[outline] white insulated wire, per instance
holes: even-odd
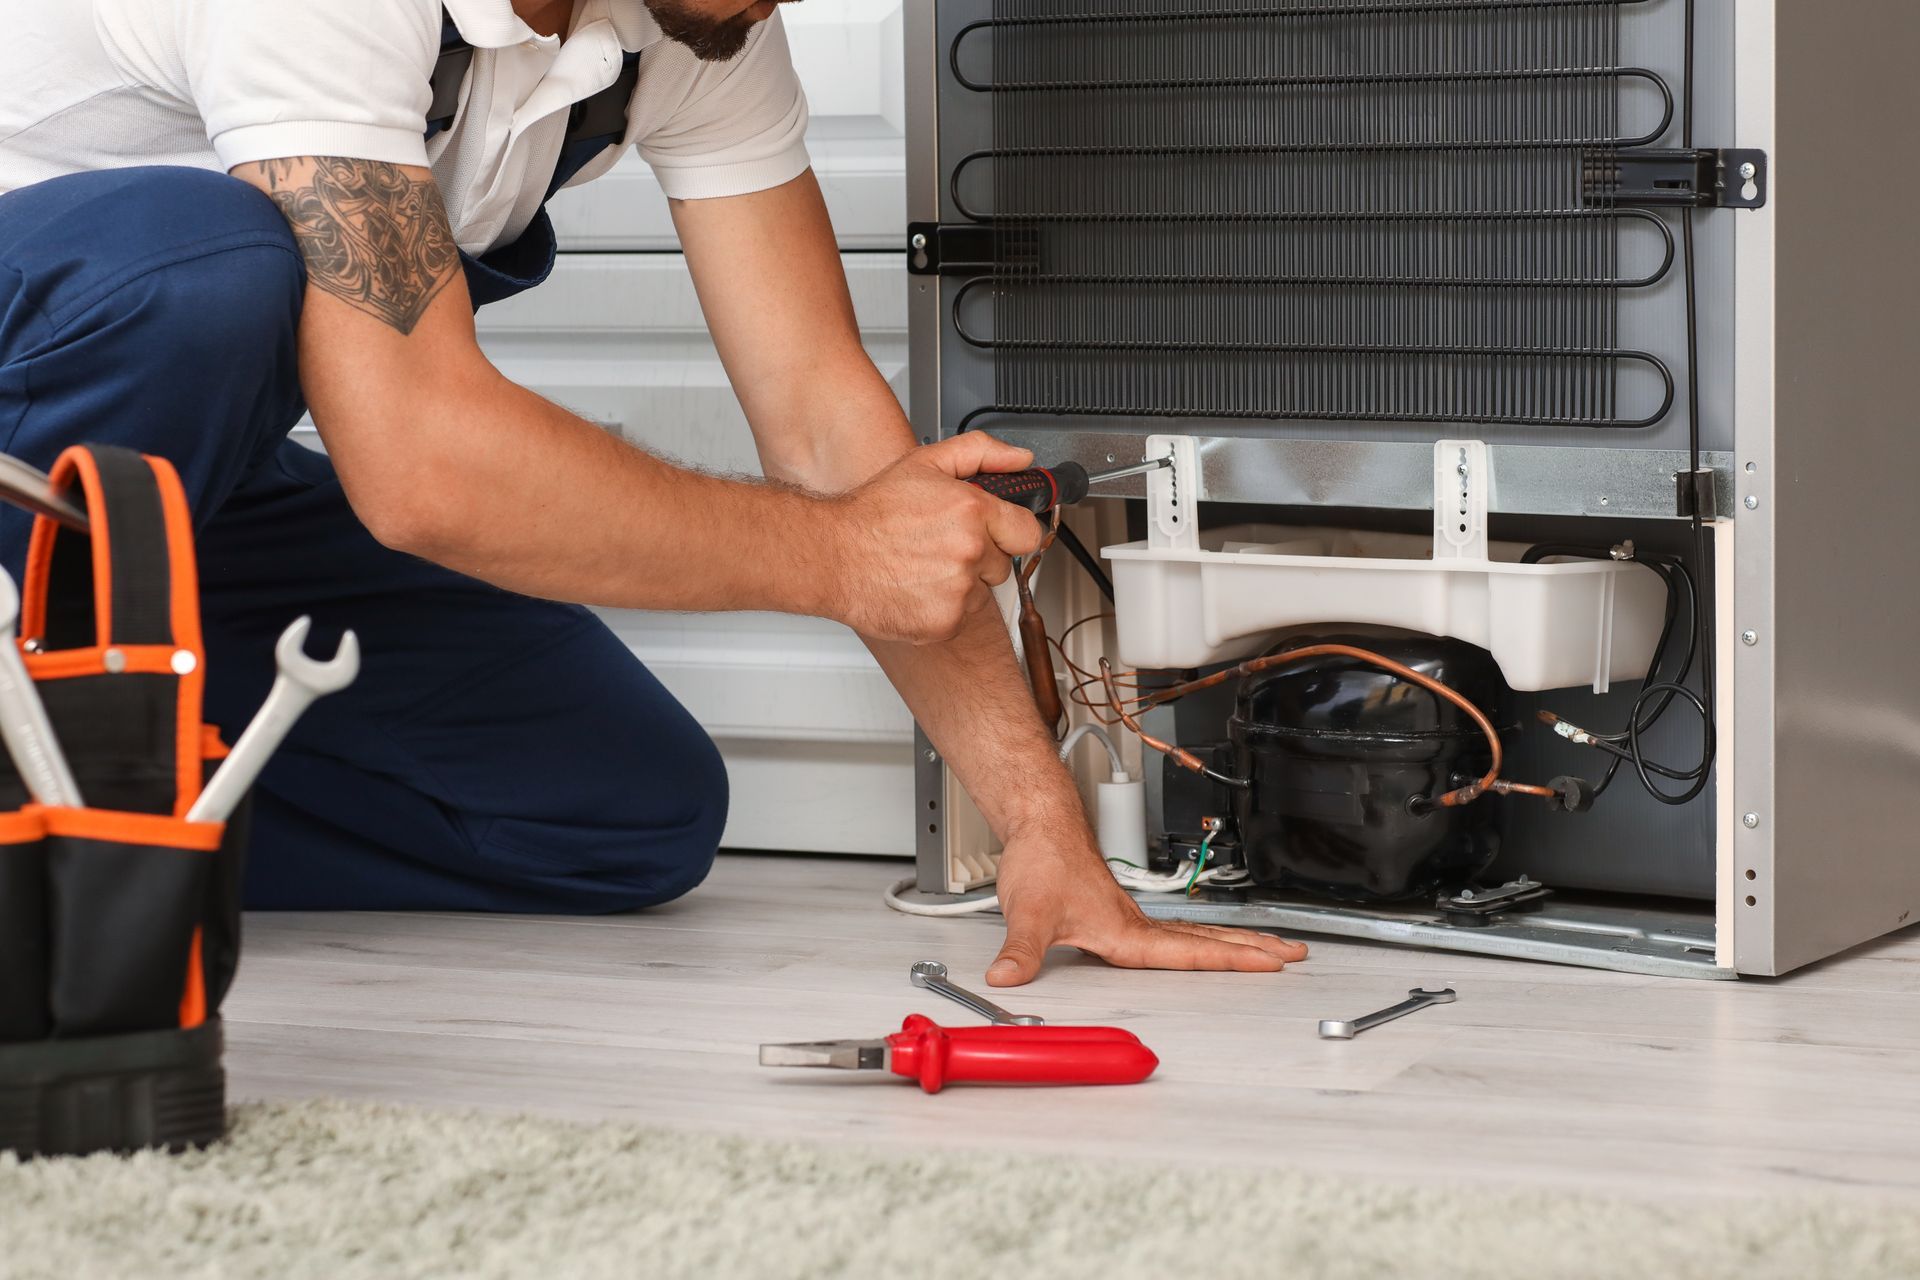
[[[1089,721],[1073,729],[1063,741],[1059,754],[1061,761],[1066,762],[1080,742],[1090,737],[1096,739],[1104,747],[1109,759],[1114,782],[1125,782],[1130,780],[1123,760],[1114,742],[1103,726]]]
[[[997,894],[978,899],[944,903],[912,903],[903,899],[898,895],[917,886],[917,877],[909,876],[894,883],[883,895],[886,905],[893,910],[910,915],[928,917],[950,917],[976,914],[999,909],[999,900]]]
[[[917,877],[908,876],[891,885],[883,894],[884,903],[894,911],[921,917],[957,917],[999,910],[998,894],[952,902],[926,903],[909,901],[899,896],[917,887]],[[1106,863],[1118,884],[1130,891],[1157,893],[1184,893],[1194,870],[1192,858],[1165,876],[1110,859]],[[1117,746],[1102,725],[1087,722],[1070,731],[1060,747],[1059,758],[1066,762],[1080,743],[1092,737],[1106,750],[1114,784],[1130,784],[1131,780]],[[1196,883],[1232,882],[1244,878],[1245,873],[1235,868],[1213,868],[1202,872]]]
[[[1129,891],[1152,893],[1185,893],[1195,862],[1190,859],[1182,863],[1173,871],[1163,875],[1140,868],[1109,860],[1108,865],[1118,883]],[[1239,868],[1215,867],[1202,872],[1195,883],[1202,885],[1217,883],[1230,884],[1246,879],[1246,873]]]

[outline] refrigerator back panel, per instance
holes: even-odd
[[[1698,138],[1721,141],[1731,130],[1732,0],[1699,0],[1694,20],[1698,72],[1689,86],[1687,0],[1236,3],[1232,0],[941,0],[940,160],[945,223],[979,229],[980,269],[943,275],[942,430],[1110,429],[1152,421],[1156,430],[1348,440],[1431,441],[1461,430],[1494,442],[1683,450],[1688,442],[1685,247],[1675,212],[1615,205],[1611,153],[1682,146],[1690,111]],[[1732,326],[1722,314],[1701,333],[1702,448],[1730,447]],[[1731,219],[1700,218],[1692,263],[1703,299],[1730,297]]]

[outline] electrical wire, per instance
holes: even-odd
[[[1540,718],[1574,742],[1595,747],[1614,757],[1594,794],[1603,794],[1626,763],[1631,763],[1645,791],[1662,804],[1678,808],[1702,796],[1710,780],[1718,748],[1716,663],[1702,586],[1683,562],[1673,558],[1666,562],[1670,595],[1669,618],[1648,679],[1629,712],[1627,731],[1617,734],[1592,734],[1543,711]],[[1703,450],[1696,217],[1697,208],[1689,204],[1680,210],[1684,271],[1688,422],[1689,476],[1697,477],[1702,470]],[[1703,731],[1700,763],[1690,770],[1677,770],[1646,758],[1641,738],[1678,699],[1687,702],[1700,717]],[[1690,151],[1695,145],[1696,0],[1685,0],[1683,56],[1686,72],[1681,113],[1682,146]],[[1690,617],[1689,647],[1678,676],[1664,681],[1657,680],[1676,611],[1676,579],[1686,587]],[[1694,563],[1704,576],[1711,565],[1707,521],[1719,513],[1700,511],[1696,488],[1689,519]],[[1654,780],[1658,777],[1690,784],[1681,792],[1668,791]],[[1700,693],[1685,685],[1697,660],[1700,673]],[[1585,551],[1561,549],[1567,554],[1591,554]]]
[[[1212,843],[1218,833],[1217,827],[1208,831],[1201,843],[1194,865],[1194,870],[1185,887],[1185,896],[1192,897],[1199,884],[1208,862]]]
[[[1197,868],[1193,860],[1185,860],[1170,873],[1162,875],[1116,858],[1106,858],[1106,862],[1118,885],[1131,892],[1180,894],[1207,885],[1230,887],[1247,882],[1251,878],[1243,868],[1227,867]],[[896,912],[918,917],[947,918],[975,915],[1000,910],[1000,902],[997,894],[951,902],[925,903],[907,901],[901,895],[916,887],[918,878],[909,876],[894,883],[882,894],[885,905]]]
[[[1705,791],[1718,753],[1716,662],[1703,599],[1696,593],[1696,624],[1703,697],[1684,690],[1678,691],[1694,703],[1703,721],[1702,760],[1697,777],[1686,791],[1678,794],[1666,792],[1654,784],[1637,740],[1630,744],[1635,768],[1648,792],[1663,804],[1676,807],[1690,803]],[[1689,205],[1681,213],[1685,262],[1686,339],[1687,343],[1690,466],[1696,476],[1702,468],[1702,451],[1698,274],[1695,246],[1695,208]],[[1690,150],[1695,146],[1696,0],[1686,0],[1684,54],[1686,74],[1682,112],[1682,146]],[[1703,576],[1709,568],[1707,513],[1701,512],[1695,501],[1691,519],[1695,559]]]
[[[1593,791],[1596,799],[1607,791],[1625,764],[1634,763],[1643,783],[1657,797],[1666,793],[1649,782],[1652,775],[1690,784],[1701,778],[1705,765],[1682,770],[1647,759],[1640,740],[1658,724],[1676,700],[1684,700],[1705,717],[1705,700],[1687,686],[1699,654],[1701,637],[1699,588],[1685,562],[1673,556],[1637,555],[1634,561],[1660,575],[1669,590],[1666,616],[1645,684],[1633,705],[1626,729],[1617,733],[1596,733],[1574,725],[1550,711],[1539,712],[1539,719],[1572,741],[1604,751],[1611,757],[1606,772]],[[1532,565],[1551,558],[1619,559],[1611,549],[1551,544],[1530,548],[1521,561]],[[1663,676],[1674,635],[1678,635],[1684,597],[1687,646],[1677,672]]]
[[[883,893],[883,900],[888,907],[904,914],[926,917],[950,917],[970,915],[999,910],[998,893],[979,898],[962,899],[956,902],[930,903],[916,903],[905,901],[899,895],[917,886],[917,877],[909,876],[896,882]]]
[[[1096,700],[1087,696],[1088,689],[1102,684],[1102,677],[1079,666],[1070,656],[1065,646],[1067,641],[1082,628],[1097,622],[1112,620],[1117,616],[1109,611],[1084,618],[1071,625],[1056,639],[1050,638],[1062,664],[1073,677],[1074,682],[1068,693],[1068,700],[1090,712],[1097,723],[1110,729],[1120,725],[1119,718],[1110,715],[1108,699],[1103,696]],[[1137,693],[1139,684],[1131,676],[1116,676],[1116,682],[1125,689]]]
[[[1193,859],[1184,860],[1170,872],[1165,874],[1156,873],[1119,859],[1109,858],[1107,862],[1117,882],[1130,892],[1184,894],[1194,875]],[[1229,888],[1249,883],[1251,878],[1244,868],[1216,866],[1199,873],[1198,884]]]
[[[1072,530],[1063,521],[1058,531],[1058,541],[1084,569],[1103,596],[1110,602],[1115,601],[1115,590],[1110,577],[1100,565],[1098,561]]]
[[[1065,763],[1079,743],[1089,738],[1096,740],[1104,747],[1110,763],[1113,781],[1119,783],[1131,780],[1119,750],[1103,726],[1091,723],[1083,723],[1070,732],[1060,747],[1059,758]]]
[[[1180,766],[1228,787],[1241,790],[1251,790],[1251,780],[1237,778],[1215,771],[1196,756],[1182,748],[1162,741],[1145,732],[1134,717],[1120,703],[1108,659],[1103,657],[1100,662],[1103,681],[1108,692],[1110,705],[1126,728],[1141,740],[1143,744],[1167,756]]]

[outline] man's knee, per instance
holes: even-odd
[[[271,199],[255,187],[223,174],[187,168],[154,168],[137,184],[139,207],[151,218],[164,219],[177,233],[156,250],[155,269],[119,286],[154,326],[155,335],[171,333],[189,350],[239,362],[274,354],[289,356],[305,293],[305,271],[289,225]]]
[[[712,742],[690,719],[669,738],[657,741],[651,767],[624,771],[611,759],[598,803],[567,824],[494,819],[483,841],[495,861],[503,859],[515,868],[510,874],[534,910],[608,914],[642,909],[682,898],[700,885],[711,871],[727,820],[730,794],[724,763]]]
[[[655,905],[685,896],[700,885],[712,870],[729,814],[730,789],[723,759],[706,733],[696,727],[682,738],[679,763],[668,783],[675,798],[671,823],[660,825],[657,814],[639,817],[629,825],[626,837],[633,855],[629,875],[623,878],[624,901],[607,909],[623,910]]]
[[[224,174],[182,167],[156,167],[77,174],[0,195],[0,423],[14,423],[7,450],[32,465],[48,468],[63,449],[79,441],[120,444],[169,459],[180,473],[194,512],[206,519],[283,438],[303,412],[298,371],[298,325],[305,284],[304,269],[286,221],[264,193]],[[0,511],[0,552],[24,555],[25,524]]]

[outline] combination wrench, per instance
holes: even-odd
[[[277,675],[266,700],[187,814],[188,821],[204,823],[226,822],[303,712],[318,698],[345,688],[356,678],[359,667],[359,645],[354,631],[345,631],[334,657],[324,663],[308,657],[303,647],[311,626],[311,618],[303,616],[288,626],[275,646]]]
[[[1392,1007],[1351,1021],[1323,1020],[1318,1023],[1318,1035],[1324,1039],[1350,1040],[1360,1033],[1431,1006],[1452,1003],[1457,999],[1457,993],[1452,988],[1434,991],[1417,988],[1410,991],[1408,1000]]]
[[[21,602],[17,585],[11,575],[0,569],[0,734],[28,791],[37,803],[51,807],[82,807],[83,799],[16,642]]]
[[[1046,1021],[1041,1017],[1029,1015],[1016,1015],[976,994],[949,981],[947,965],[936,961],[919,961],[910,968],[910,980],[913,986],[935,992],[986,1018],[995,1025],[1010,1026],[1042,1026]]]

